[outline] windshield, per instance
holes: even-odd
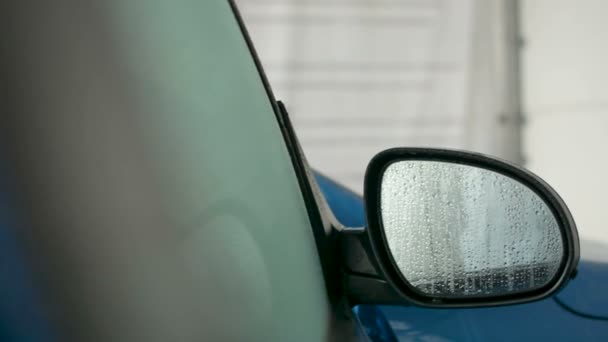
[[[90,6],[83,2],[66,0],[51,4],[40,4],[37,13],[45,13],[44,23],[23,11],[13,25],[28,27],[28,36],[13,47],[17,55],[29,56],[27,61],[15,58],[12,66],[24,81],[14,90],[21,114],[9,123],[16,133],[12,144],[24,194],[28,196],[28,230],[34,241],[36,265],[43,273],[50,310],[62,332],[75,340],[163,340],[322,341],[327,334],[327,299],[316,247],[299,185],[270,101],[228,1],[109,1]]]

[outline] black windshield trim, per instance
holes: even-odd
[[[333,230],[326,225],[331,220],[320,204],[312,184],[315,180],[312,174],[312,170],[308,167],[299,143],[294,131],[285,107],[281,102],[276,100],[255,48],[234,0],[228,0],[258,71],[285,142],[286,147],[291,159],[295,175],[298,181],[302,197],[305,204],[316,244],[318,257],[322,268],[329,301],[333,305],[341,301],[344,297],[341,280],[335,242],[336,237],[332,236]]]

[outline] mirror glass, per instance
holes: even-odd
[[[415,289],[424,295],[443,298],[498,296],[525,292],[545,286],[555,276],[564,255],[562,237],[557,221],[547,204],[533,191],[518,181],[496,172],[472,166],[437,161],[407,160],[389,164],[382,176],[380,199],[380,214],[386,240],[391,254],[403,277]]]

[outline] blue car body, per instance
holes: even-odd
[[[393,334],[398,340],[413,341],[511,341],[530,340],[573,341],[608,341],[608,296],[604,285],[608,283],[608,263],[588,260],[583,258],[579,264],[577,276],[558,295],[542,300],[526,304],[501,307],[466,309],[432,309],[409,306],[384,306],[357,308],[355,313],[366,312],[365,317],[359,316],[361,322],[375,340],[390,340]],[[324,195],[336,218],[345,226],[360,227],[366,225],[363,200],[361,196],[347,189],[329,178],[317,173],[316,179]],[[582,249],[600,249],[604,247],[582,243]],[[387,333],[387,324],[392,331]],[[604,249],[601,253],[607,254],[608,250]]]

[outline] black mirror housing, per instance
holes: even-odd
[[[476,153],[441,149],[415,148],[395,148],[378,153],[370,162],[365,175],[364,197],[367,220],[366,233],[356,238],[350,236],[344,240],[350,242],[342,249],[365,251],[376,271],[369,279],[360,274],[348,277],[353,285],[352,293],[363,302],[376,302],[402,304],[408,303],[430,307],[480,307],[522,303],[541,299],[553,294],[565,285],[574,274],[579,258],[579,246],[578,235],[573,218],[564,202],[550,186],[533,173],[510,163]],[[374,287],[376,292],[372,295],[358,284]],[[450,209],[442,208],[445,203],[450,204]]]

